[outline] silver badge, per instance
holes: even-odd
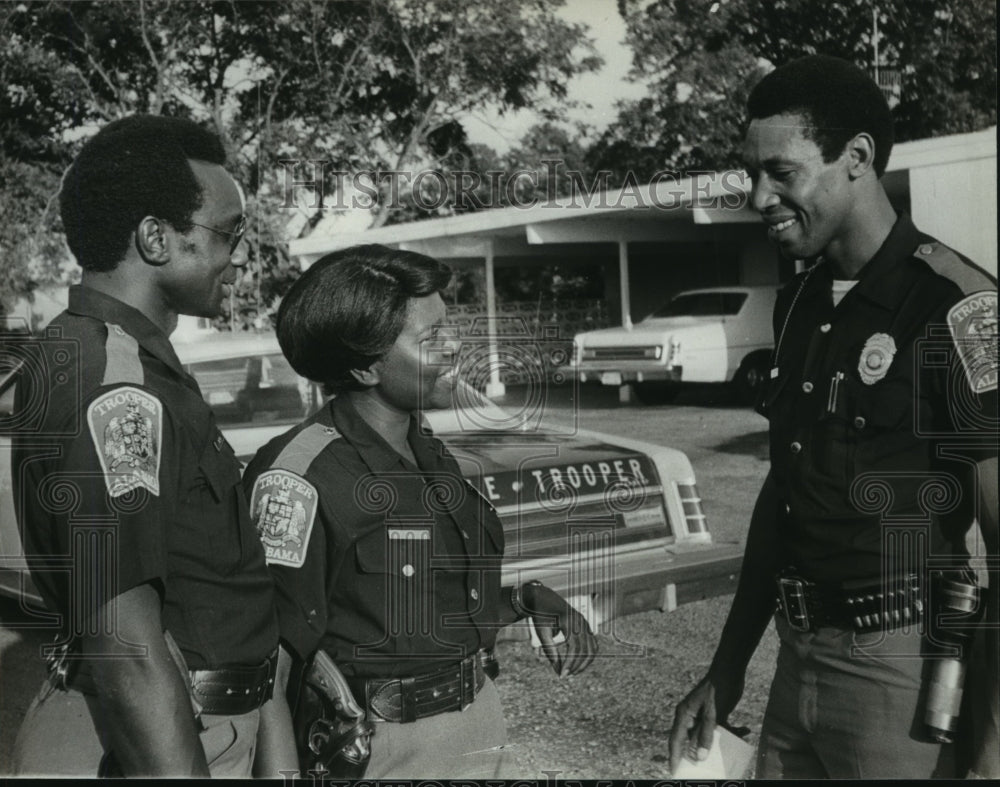
[[[875,333],[867,340],[862,350],[858,366],[858,371],[862,381],[869,386],[885,378],[897,350],[894,339],[890,335],[883,333]]]

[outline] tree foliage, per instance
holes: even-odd
[[[141,111],[186,116],[212,125],[225,141],[256,213],[250,237],[252,275],[241,286],[241,295],[269,305],[274,290],[292,276],[285,248],[290,235],[307,233],[329,214],[321,198],[299,200],[297,223],[285,207],[289,160],[323,160],[327,169],[350,173],[446,167],[457,151],[468,148],[460,118],[489,104],[507,110],[531,107],[555,119],[569,106],[565,85],[572,76],[600,65],[583,27],[561,20],[548,0],[499,0],[471,5],[463,0],[308,0],[228,2],[205,0],[136,0],[132,2],[27,2],[0,7],[0,70],[6,90],[0,99],[3,162],[61,173],[81,139],[109,120]],[[15,290],[23,288],[14,274],[26,251],[4,230],[0,274]],[[371,220],[375,226],[392,219],[392,203],[376,177]],[[42,213],[28,211],[41,229]]]
[[[623,0],[619,4],[627,25],[629,43],[633,49],[633,77],[649,81],[649,96],[620,105],[618,118],[591,149],[588,159],[593,166],[611,168],[620,180],[630,168],[643,179],[658,171],[712,169],[736,165],[745,103],[750,88],[767,69],[808,54],[821,53],[843,57],[869,69],[875,65],[873,41],[878,40],[880,70],[895,71],[901,78],[900,94],[893,111],[898,141],[980,129],[996,123],[996,4],[990,0],[836,0],[820,3],[808,0],[658,0],[651,3]],[[873,8],[879,35],[874,39]]]

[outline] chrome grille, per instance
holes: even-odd
[[[584,348],[582,354],[582,361],[593,361],[650,360],[657,360],[662,354],[662,348],[657,345],[652,346],[630,346],[608,347]]]

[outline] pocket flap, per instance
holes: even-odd
[[[231,448],[219,431],[215,439],[208,441],[200,456],[199,467],[207,482],[216,500],[221,502],[231,489],[241,481],[239,465]]]
[[[406,576],[412,576],[418,567],[429,568],[429,557],[431,552],[432,534],[430,526],[402,526],[384,525],[358,538],[355,544],[358,566],[363,573],[386,574],[402,573]]]
[[[769,417],[770,408],[785,387],[790,376],[788,373],[783,373],[775,378],[769,378],[764,384],[763,390],[757,400],[754,409],[757,413],[765,417]]]
[[[859,416],[864,419],[865,425],[881,429],[895,429],[907,420],[912,419],[914,390],[909,382],[900,379],[880,381],[868,387],[860,382],[856,383],[857,399],[855,407],[855,419]]]

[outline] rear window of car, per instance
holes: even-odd
[[[230,426],[241,424],[259,425],[299,421],[314,410],[322,402],[318,387],[298,376],[281,353],[219,359],[188,364],[186,368],[197,380],[203,396],[212,409],[221,425]]]
[[[747,298],[747,294],[739,292],[710,292],[683,294],[675,297],[653,313],[653,317],[704,316],[730,316],[735,315],[739,312]]]

